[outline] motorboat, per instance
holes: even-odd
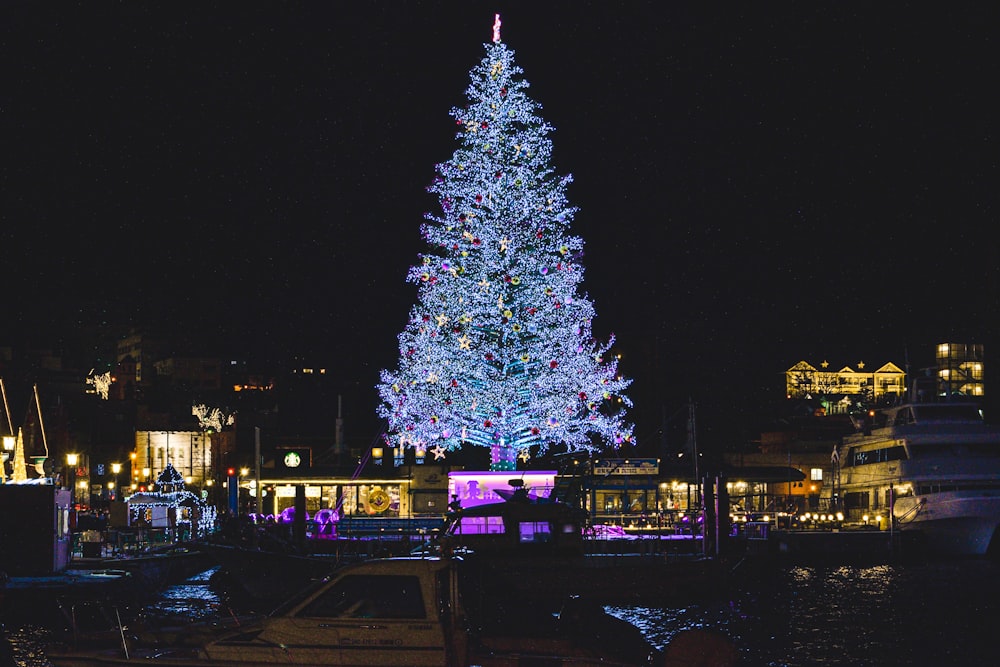
[[[695,664],[735,665],[739,654],[731,641],[720,635],[696,630],[681,632],[664,652],[653,648],[635,626],[607,614],[602,607],[580,599],[552,600],[550,604],[517,604],[516,598],[498,599],[484,594],[459,557],[404,557],[372,560],[343,567],[322,582],[300,593],[269,615],[241,628],[229,629],[196,646],[135,646],[123,628],[123,643],[114,649],[78,651],[48,647],[45,653],[53,665],[151,665],[225,667],[270,664],[310,665],[457,666],[509,667],[531,664],[574,666],[601,666]]]
[[[858,422],[858,432],[844,437],[834,456],[835,485],[848,521],[891,530],[920,531],[922,543],[931,551],[945,555],[982,556],[990,552],[1000,525],[1000,428],[986,423],[978,405],[970,402],[915,402],[872,411]]]

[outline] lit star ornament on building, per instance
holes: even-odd
[[[623,392],[631,383],[617,372],[618,355],[608,353],[615,338],[599,343],[592,334],[595,307],[583,289],[583,240],[570,232],[575,211],[565,196],[571,177],[558,175],[550,164],[552,127],[537,114],[540,106],[526,95],[527,85],[510,49],[499,39],[499,15],[494,24],[494,41],[485,45],[485,57],[472,71],[466,107],[452,109],[458,146],[450,159],[436,166],[437,175],[428,189],[439,198],[440,212],[426,214],[421,230],[428,247],[406,276],[418,289],[418,299],[399,338],[398,368],[381,372],[379,415],[387,420],[387,443],[406,433],[409,441],[425,443],[430,452],[457,450],[468,445],[489,448],[491,470],[515,470],[519,459],[539,456],[551,448],[568,452],[613,449],[633,443],[633,428],[623,418],[632,403]]]

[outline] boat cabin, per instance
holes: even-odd
[[[525,495],[515,492],[508,501],[480,505],[465,509],[461,508],[451,513],[440,541],[443,549],[462,549],[482,554],[519,555],[578,555],[584,553],[583,530],[585,516],[582,511],[562,502],[543,500],[530,500]]]

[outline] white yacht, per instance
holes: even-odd
[[[950,555],[987,555],[1000,523],[1000,428],[985,423],[980,408],[975,403],[941,402],[937,403],[910,403],[871,412],[856,434],[845,437],[835,454],[835,488],[839,490],[848,521],[874,523],[879,514],[885,517],[884,528],[921,531],[928,549]],[[895,523],[887,523],[890,511]],[[993,548],[1000,550],[1000,537]]]

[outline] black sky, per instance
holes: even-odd
[[[481,59],[495,10],[502,13],[503,33],[551,124],[556,171],[574,174],[568,199],[580,209],[573,229],[586,240],[586,286],[598,309],[597,334],[617,333],[626,374],[635,378],[637,432],[646,438],[691,395],[708,413],[708,432],[782,396],[782,371],[801,359],[843,364],[921,363],[938,341],[983,342],[989,357],[997,346],[1000,264],[995,236],[997,172],[997,16],[992,7],[890,3],[736,3],[701,9],[664,2],[313,2],[305,8],[273,3],[14,3],[2,11],[0,51],[6,72],[0,95],[0,256],[5,267],[0,341],[63,339],[92,324],[180,325],[227,354],[272,358],[296,354],[317,357],[368,390],[381,368],[395,363],[397,335],[417,294],[403,276],[420,251],[422,214],[437,204],[423,189],[456,146],[450,108],[464,103],[469,70]]]

